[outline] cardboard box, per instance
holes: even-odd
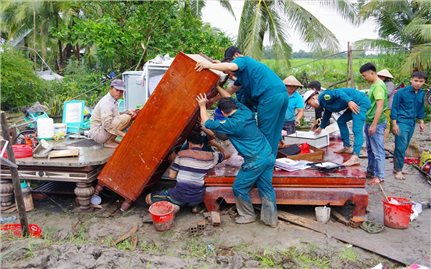
[[[308,144],[317,148],[321,148],[326,147],[329,145],[329,134],[325,132],[318,135],[316,135],[311,131],[295,131],[297,132],[290,135],[285,136],[284,139],[285,144],[297,144],[308,143]]]
[[[314,162],[318,162],[323,161],[324,157],[324,151],[318,148],[311,145],[309,145],[310,151],[310,153],[300,153],[296,155],[288,155],[284,154],[281,150],[278,151],[277,158],[281,158],[285,157],[290,159],[293,160],[306,160]]]

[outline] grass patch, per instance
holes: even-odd
[[[357,261],[359,256],[357,252],[350,246],[346,248],[339,254],[339,258],[344,261],[353,262]]]
[[[265,250],[261,252],[255,253],[251,255],[255,260],[259,261],[262,268],[318,268],[327,269],[331,268],[331,258],[318,253],[319,249],[317,246],[312,246],[312,248],[301,249],[294,247],[282,251],[272,250]]]
[[[132,245],[129,237],[128,239],[124,240],[116,245],[115,247],[120,250],[130,250],[132,249]]]
[[[264,268],[268,268],[269,267],[271,268],[276,266],[279,265],[277,261],[274,259],[276,259],[275,255],[276,255],[279,253],[266,250],[265,250],[260,254],[255,254],[255,258],[259,261]]]
[[[81,224],[78,229],[68,240],[70,243],[74,244],[79,245],[91,242],[92,241],[88,239],[88,229],[86,225],[82,224]]]
[[[158,256],[166,254],[166,248],[162,248],[161,246],[157,244],[152,240],[147,240],[149,241],[144,241],[139,244],[139,249],[143,251],[145,253],[151,255],[156,255]]]
[[[215,256],[215,252],[208,247],[208,245],[213,243],[208,242],[204,242],[201,238],[195,237],[190,237],[184,242],[185,244],[184,246],[185,256],[191,258],[206,259],[206,258],[211,256]]]

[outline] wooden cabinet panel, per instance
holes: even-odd
[[[195,98],[200,93],[205,93],[213,95],[216,91],[214,87],[219,79],[219,75],[208,69],[197,73],[194,68],[197,62],[193,59],[204,60],[202,56],[179,53],[176,57],[151,96],[129,129],[126,135],[98,177],[100,185],[108,188],[125,198],[132,201],[136,200],[171,148],[178,143],[181,138],[197,116],[198,106]]]

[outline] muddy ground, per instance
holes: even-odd
[[[76,212],[73,196],[50,195],[51,199],[35,201],[35,210],[28,213],[29,222],[38,224],[43,230],[43,239],[22,239],[3,236],[1,248],[1,268],[8,268],[255,268],[371,268],[380,263],[390,268],[402,268],[403,264],[340,241],[330,235],[343,234],[370,245],[377,246],[394,253],[405,263],[418,263],[429,266],[431,253],[431,209],[425,209],[418,219],[411,223],[408,230],[397,230],[386,228],[382,233],[375,235],[367,234],[364,230],[349,228],[332,219],[326,224],[327,236],[299,226],[281,221],[276,229],[267,227],[258,222],[246,225],[236,225],[232,218],[234,209],[230,206],[222,204],[221,225],[217,227],[208,226],[201,234],[191,236],[189,229],[203,219],[202,214],[192,214],[190,208],[184,208],[178,213],[173,228],[166,232],[156,232],[152,224],[142,223],[142,217],[147,213],[147,207],[141,197],[130,211],[123,213],[114,210],[120,205],[117,197],[107,192],[104,198],[103,209],[88,213]],[[411,167],[405,167],[408,173],[406,181],[396,181],[391,173],[393,165],[391,159],[386,159],[386,179],[383,185],[387,195],[407,197],[417,202],[429,200],[431,187],[419,173]],[[368,218],[383,224],[382,194],[377,186],[368,186],[369,197]],[[314,207],[304,206],[280,206],[278,209],[313,219]],[[423,148],[430,146],[430,123],[424,134],[416,133],[413,140]],[[115,240],[135,226],[138,226],[136,247],[130,238],[115,245]],[[18,214],[8,213],[1,217],[13,216]],[[365,168],[366,160],[361,159],[362,167]]]

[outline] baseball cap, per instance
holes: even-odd
[[[119,79],[114,79],[111,83],[110,85],[116,89],[122,91],[126,91],[125,84],[123,80]]]
[[[303,95],[303,101],[306,107],[306,109],[310,108],[310,105],[307,104],[308,100],[314,95],[319,93],[318,92],[314,90],[310,90],[306,91]]]

